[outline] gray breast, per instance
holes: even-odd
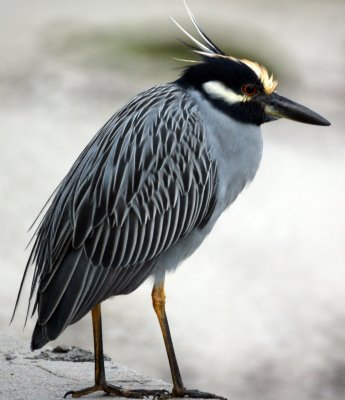
[[[236,121],[222,112],[215,108],[197,92],[193,91],[192,95],[199,106],[200,111],[200,115],[206,128],[207,144],[212,158],[216,161],[219,179],[218,190],[217,206],[215,211],[218,211],[217,219],[227,206],[228,206],[235,200],[244,187],[252,181],[259,167],[262,155],[262,136],[260,127],[252,124],[247,124]]]
[[[161,279],[167,270],[174,270],[178,264],[191,255],[200,245],[222,213],[237,197],[247,184],[252,181],[259,167],[262,155],[262,140],[261,129],[257,126],[238,122],[215,108],[196,91],[190,91],[191,98],[198,106],[201,120],[206,132],[205,139],[211,158],[216,161],[218,179],[216,204],[212,215],[207,224],[201,229],[197,228],[176,243],[165,253],[158,258],[154,274],[157,281]]]

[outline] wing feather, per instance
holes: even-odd
[[[39,227],[31,259],[36,265],[31,295],[37,286],[38,323],[37,338],[50,340],[69,324],[78,320],[95,305],[111,295],[130,292],[148,277],[160,255],[209,217],[209,209],[214,203],[217,181],[215,164],[207,150],[205,133],[200,122],[197,105],[175,84],[167,84],[149,90],[136,97],[108,121],[82,153],[61,185]]]

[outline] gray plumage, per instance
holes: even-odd
[[[99,390],[122,397],[165,396],[165,391],[140,390],[132,392],[106,383],[102,342],[101,303],[111,296],[131,293],[151,275],[154,279],[152,294],[153,306],[160,324],[169,361],[173,382],[172,397],[180,397],[225,399],[209,393],[186,389],[181,376],[171,338],[165,307],[164,279],[167,271],[172,271],[198,248],[223,212],[255,176],[262,156],[262,139],[260,127],[263,123],[286,118],[309,124],[328,126],[329,122],[317,113],[276,93],[277,82],[264,66],[252,61],[228,56],[213,43],[198,25],[186,4],[188,14],[202,41],[195,38],[176,23],[194,44],[193,51],[203,58],[186,67],[175,82],[154,87],[136,96],[110,119],[87,146],[56,190],[34,236],[34,244],[24,273],[15,308],[15,312],[29,266],[35,264],[27,315],[37,313],[37,322],[33,333],[31,347],[36,349],[56,338],[67,326],[76,322],[92,309],[95,357],[95,385],[78,391],[70,391],[64,394],[79,397]]]
[[[130,293],[152,274],[159,280],[167,269],[173,269],[197,248],[226,206],[232,202],[255,173],[261,157],[261,136],[255,126],[239,139],[235,134],[234,122],[222,113],[209,107],[196,91],[183,90],[175,83],[155,87],[137,96],[109,120],[81,154],[57,190],[51,204],[39,226],[29,263],[36,263],[31,293],[31,298],[37,293],[32,312],[38,311],[38,318],[33,337],[32,347],[37,348],[54,339],[69,325],[79,320],[97,304],[111,296]],[[253,161],[251,166],[245,159],[244,150]],[[212,124],[203,124],[204,118],[211,118]]]
[[[96,304],[113,295],[128,293],[134,290],[150,275],[160,255],[196,227],[204,225],[209,218],[214,206],[217,181],[216,169],[205,143],[205,131],[198,120],[197,107],[183,92],[173,85],[164,85],[147,91],[136,97],[108,121],[81,155],[57,190],[56,194],[38,230],[31,261],[36,263],[36,268],[33,287],[39,286],[34,311],[38,304],[38,321],[34,333],[37,343],[33,343],[33,348],[57,337],[64,328],[80,319]]]
[[[17,299],[16,308],[29,266],[35,264],[28,311],[33,300],[32,315],[37,311],[38,316],[32,339],[32,348],[36,349],[53,340],[69,325],[75,323],[95,306],[111,296],[131,293],[152,274],[157,284],[163,280],[166,272],[173,270],[200,245],[226,207],[232,203],[248,182],[253,179],[260,163],[262,150],[262,139],[256,113],[251,111],[254,121],[240,122],[239,115],[235,118],[202,92],[199,88],[178,81],[154,87],[136,96],[107,122],[83,151],[53,195],[51,203],[38,227],[32,251],[26,267]],[[222,63],[224,54],[203,32],[187,8],[193,23],[205,44],[201,43],[180,27],[202,52],[207,52],[203,68],[211,68],[211,74],[217,71],[217,65],[213,66],[213,56]],[[254,71],[239,60],[227,58],[227,67],[239,79],[259,79]],[[195,78],[200,79],[196,69]]]

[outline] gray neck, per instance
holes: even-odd
[[[210,153],[212,158],[216,160],[218,171],[219,180],[218,187],[218,202],[215,212],[219,216],[221,212],[233,202],[246,185],[252,181],[258,169],[261,160],[262,152],[262,137],[260,127],[252,124],[247,124],[239,122],[212,106],[212,103],[203,97],[200,93],[195,90],[191,90],[190,94],[194,101],[198,104],[200,111],[200,116],[204,121],[204,125],[206,128],[206,135]]]

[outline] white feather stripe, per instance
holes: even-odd
[[[219,81],[211,81],[204,83],[202,86],[206,93],[213,98],[218,99],[220,99],[231,105],[240,102],[246,101],[246,97],[243,95],[236,93],[221,82]]]

